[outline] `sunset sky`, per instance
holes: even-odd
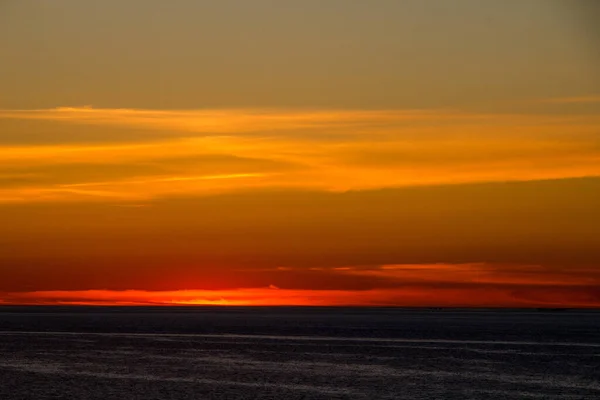
[[[329,305],[600,307],[600,27],[600,3],[590,0],[176,0],[32,1],[4,0],[0,6],[0,304]]]

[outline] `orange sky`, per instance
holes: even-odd
[[[464,1],[449,7],[446,0],[357,2],[330,0],[235,2],[187,2],[172,8],[157,0],[145,0],[143,10],[132,2],[10,2],[0,5],[0,46],[7,52],[0,66],[0,292],[0,304],[36,304],[398,305],[415,306],[598,307],[600,301],[600,80],[594,21],[585,18],[595,9],[583,0],[567,2],[530,1],[526,2]]]

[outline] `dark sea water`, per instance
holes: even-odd
[[[600,399],[600,313],[591,311],[550,312],[514,310],[423,310],[355,308],[177,308],[0,307],[0,400],[33,399],[285,399]]]

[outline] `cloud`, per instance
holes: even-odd
[[[600,307],[600,294],[596,289],[575,287],[557,288],[522,288],[518,289],[494,288],[473,288],[469,290],[448,288],[431,290],[423,289],[383,289],[364,291],[339,290],[335,291],[328,290],[242,289],[223,291],[192,290],[160,291],[155,292],[138,290],[113,291],[105,290],[69,291],[52,291],[0,293],[0,302],[7,304],[80,305],[156,305],[171,306],[178,305],[263,306],[287,305],[316,306],[384,306],[435,307],[439,306],[462,307]]]
[[[442,119],[453,120],[458,118],[473,119],[472,115],[448,112],[419,110],[384,110],[380,111],[364,110],[291,110],[269,109],[215,109],[193,110],[154,110],[132,109],[99,109],[88,107],[61,107],[52,109],[32,110],[0,110],[0,118],[6,119],[52,121],[90,125],[130,127],[165,130],[176,132],[192,132],[209,136],[222,135],[246,135],[254,133],[267,134],[280,131],[290,131],[309,130],[321,128],[336,128],[385,126],[409,121],[428,121],[433,117],[438,120]],[[336,134],[335,129],[329,134]]]
[[[365,190],[397,187],[481,182],[518,181],[600,176],[600,116],[483,114],[446,110],[261,110],[244,109],[222,110],[157,110],[73,108],[59,108],[44,110],[0,110],[0,124],[14,120],[62,124],[65,129],[104,128],[108,133],[117,128],[126,137],[130,130],[134,133],[129,141],[98,143],[67,142],[54,144],[38,143],[0,146],[0,166],[6,173],[0,177],[0,202],[87,201],[104,201],[111,197],[135,201],[186,195],[197,196],[249,190],[292,189],[333,191]],[[152,135],[145,141],[138,129],[169,133],[159,139]],[[97,172],[79,166],[98,165]],[[209,180],[209,176],[237,178]]]
[[[4,204],[0,207],[0,219],[6,228],[0,239],[0,290],[117,289],[173,290],[192,284],[199,289],[228,289],[251,283],[253,287],[266,287],[270,284],[289,289],[335,289],[364,290],[399,287],[417,283],[424,278],[436,277],[435,285],[441,286],[454,275],[463,278],[463,283],[478,279],[477,284],[530,282],[534,280],[554,285],[582,278],[594,283],[593,267],[600,265],[600,214],[598,210],[600,178],[546,181],[410,187],[397,189],[339,192],[295,190],[252,190],[209,196],[183,196],[130,204],[147,204],[147,207],[122,207],[126,202],[117,197],[101,201],[20,203]],[[432,272],[407,270],[407,264],[431,264],[444,263]],[[217,184],[254,182],[262,177],[206,181]],[[85,192],[105,189],[96,187],[64,188],[83,192],[71,196],[90,196]],[[23,286],[34,277],[36,288]],[[116,195],[112,192],[96,194],[102,196]]]
[[[481,287],[523,287],[527,288],[544,287],[563,287],[580,286],[584,287],[600,285],[600,270],[596,268],[582,268],[572,267],[567,270],[560,268],[537,265],[514,265],[479,263],[453,264],[440,264],[385,265],[373,268],[348,269],[347,273],[353,275],[384,278],[388,282],[398,282],[404,286],[425,287],[452,287],[456,288]]]
[[[321,268],[316,275],[332,273],[340,278],[354,276],[363,279],[371,277],[383,278],[384,286],[361,289],[354,289],[341,286],[337,289],[287,288],[270,284],[266,287],[244,287],[228,289],[206,290],[199,289],[150,291],[146,290],[64,290],[0,293],[0,300],[9,304],[78,304],[101,305],[217,305],[230,306],[257,305],[321,305],[420,306],[555,307],[600,307],[600,272],[593,268],[560,269],[533,265],[507,265],[480,263],[462,264],[418,264]],[[294,274],[294,269],[287,269],[286,273]]]
[[[588,96],[568,97],[551,98],[542,101],[546,103],[559,104],[589,104],[600,103],[600,95],[592,95]]]

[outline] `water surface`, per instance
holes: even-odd
[[[589,311],[546,312],[515,310],[416,310],[381,308],[224,308],[0,307],[0,399],[327,399],[600,399],[600,313]]]

